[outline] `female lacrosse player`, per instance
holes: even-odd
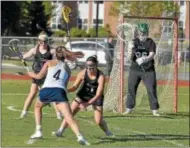
[[[80,89],[79,90],[76,95],[78,95],[77,96],[73,102],[72,101],[71,108],[74,116],[81,109],[83,109],[90,105],[92,105],[92,106],[94,110],[94,117],[96,124],[100,126],[100,128],[104,131],[107,136],[113,136],[113,134],[109,131],[106,123],[103,118],[103,98],[104,98],[103,94],[105,81],[105,77],[101,71],[97,68],[98,60],[97,62],[97,57],[93,56],[90,57],[86,59],[86,69],[82,70],[77,76],[76,80],[72,87],[68,89],[68,92],[72,92],[74,91],[81,85]],[[66,120],[63,120],[62,124],[59,130],[55,132],[52,133],[56,135],[56,136],[60,137],[66,128],[67,128],[68,124]]]
[[[51,60],[53,57],[55,50],[56,49],[51,49],[51,48],[48,44],[48,37],[45,33],[41,33],[38,38],[38,45],[30,50],[25,54],[23,55],[23,59],[26,59],[34,56],[34,60],[33,65],[32,67],[34,72],[37,73],[40,71],[43,65],[47,60]],[[29,109],[40,87],[43,83],[45,78],[45,75],[42,79],[38,80],[33,78],[32,81],[31,87],[28,96],[25,101],[22,113],[21,112],[20,118],[24,118],[26,116]],[[58,120],[59,119],[61,119],[61,115],[60,113],[55,106],[55,104],[54,103],[54,108],[56,112]]]
[[[67,96],[66,91],[67,84],[70,76],[70,70],[67,66],[65,62],[65,58],[68,57],[75,58],[79,58],[84,56],[83,53],[79,52],[69,52],[65,47],[61,46],[60,46],[56,48],[56,59],[47,61],[39,73],[29,72],[28,73],[29,76],[36,79],[40,79],[44,77],[47,74],[45,81],[39,93],[39,100],[36,101],[35,106],[35,110],[36,128],[36,132],[31,136],[32,140],[34,138],[41,138],[42,136],[41,127],[42,113],[42,109],[47,103],[56,102],[56,105],[61,112],[64,116],[64,118],[70,126],[73,131],[76,135],[79,143],[82,144],[88,144],[88,143],[84,138],[79,131],[79,128],[76,122],[73,118],[73,117],[68,100]]]
[[[132,63],[130,69],[128,80],[128,93],[127,97],[126,106],[127,106],[125,114],[131,113],[133,108],[135,107],[135,102],[137,89],[139,84],[142,79],[143,81],[145,86],[146,86],[148,94],[150,105],[150,109],[151,109],[154,116],[159,116],[158,112],[156,111],[159,109],[159,105],[157,96],[157,92],[156,87],[157,87],[156,80],[156,74],[154,64],[154,56],[156,52],[156,45],[154,41],[150,38],[148,38],[149,29],[148,24],[144,23],[139,23],[137,26],[137,32],[138,36],[134,40],[133,45],[129,45],[130,49],[129,49],[131,57]]]

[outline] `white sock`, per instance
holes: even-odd
[[[28,112],[24,110],[23,109],[22,114],[26,114]]]
[[[66,129],[61,127],[60,126],[59,131],[63,133],[65,130]]]
[[[84,138],[82,134],[80,133],[79,132],[76,136],[78,137],[76,138],[83,137]]]
[[[40,131],[42,128],[42,126],[40,125],[36,125],[36,131]]]
[[[62,115],[59,111],[55,113],[58,115],[56,116],[61,116]]]

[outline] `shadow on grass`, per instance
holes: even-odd
[[[117,113],[114,115],[109,115],[103,117],[105,118],[159,118],[174,119],[178,119],[183,118],[181,119],[188,118],[190,117],[190,114],[185,112],[181,112],[183,113],[163,113],[159,114],[162,116],[156,117],[154,116],[150,113],[134,113],[126,115],[124,115]]]
[[[145,141],[162,140],[189,140],[189,135],[184,135],[168,134],[145,134],[147,135],[142,134],[139,134],[135,135],[117,135],[113,138],[109,137],[95,137],[101,141],[95,142],[97,143],[92,143],[98,145],[96,144],[111,143],[119,142],[136,141]]]

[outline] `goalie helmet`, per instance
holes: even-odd
[[[140,40],[141,41],[146,41],[147,37],[148,39],[149,27],[147,23],[138,23],[137,26],[138,37]]]

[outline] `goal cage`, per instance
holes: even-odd
[[[107,86],[107,90],[105,94],[105,98],[104,109],[110,111],[118,112],[123,113],[126,107],[127,91],[127,81],[128,77],[129,69],[131,62],[127,57],[128,49],[128,43],[134,39],[135,27],[139,22],[146,23],[149,25],[149,37],[153,39],[156,43],[156,47],[155,64],[157,83],[157,94],[161,112],[177,112],[178,92],[178,28],[178,17],[149,17],[129,16],[121,15],[119,24],[116,29],[118,38],[116,43],[114,57],[114,62],[110,76],[110,79]],[[137,92],[136,101],[135,112],[150,111],[149,103],[148,98],[147,91],[141,80],[141,82],[138,87]]]

